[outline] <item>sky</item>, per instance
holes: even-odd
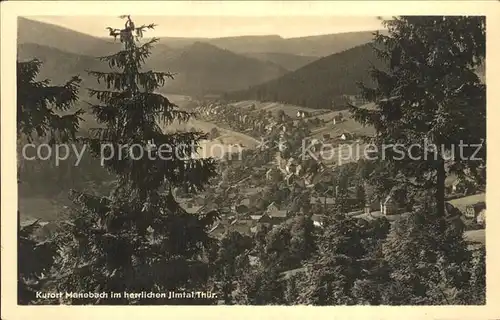
[[[382,29],[381,21],[375,17],[359,16],[265,16],[256,17],[216,16],[137,16],[132,18],[137,25],[154,23],[158,25],[152,35],[156,37],[169,37],[210,38],[249,35],[278,35],[287,38],[359,31],[369,31]],[[53,24],[98,37],[107,36],[105,27],[121,28],[125,21],[115,16],[25,16],[30,19]]]

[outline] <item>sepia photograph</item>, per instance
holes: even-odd
[[[338,15],[326,12],[321,16],[287,16],[268,13],[264,16],[136,14],[132,11],[117,15],[98,12],[92,15],[18,15],[16,19],[16,125],[17,196],[17,216],[17,304],[25,306],[77,305],[302,306],[486,306],[486,35],[486,15]]]

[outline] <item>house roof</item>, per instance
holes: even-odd
[[[467,242],[476,243],[484,245],[485,243],[485,231],[484,229],[480,229],[478,230],[473,230],[465,231],[464,233],[464,237]]]
[[[485,193],[481,193],[479,194],[473,195],[455,199],[447,201],[449,202],[447,203],[453,204],[452,205],[460,210],[460,211],[465,212],[468,206],[475,205],[480,203],[484,203],[484,206],[486,201],[485,197]]]
[[[273,202],[267,207],[266,214],[269,215],[271,217],[286,217],[287,215],[287,210],[280,210],[278,206],[277,206],[275,202]]]
[[[281,275],[281,279],[286,280],[291,278],[292,277],[301,273],[303,273],[307,270],[303,267],[299,268],[298,268],[282,272],[280,275]]]
[[[20,225],[21,227],[25,227],[33,224],[37,222],[41,227],[45,226],[45,225],[49,224],[49,222],[41,221],[38,219],[30,219],[22,221],[21,220]]]
[[[278,207],[274,201],[268,205],[267,208],[268,209],[278,208]]]
[[[185,205],[181,205],[184,210],[188,213],[195,214],[193,213],[198,213],[203,206],[195,206],[189,207]]]
[[[287,210],[275,210],[277,211],[272,211],[268,213],[269,216],[273,218],[286,218],[287,216]]]
[[[477,216],[477,220],[479,223],[479,219],[480,220],[484,221],[486,217],[486,209],[482,209]]]
[[[270,215],[266,214],[262,214],[264,215],[261,215],[259,219],[258,220],[258,221],[265,220],[267,217],[267,220],[271,220],[272,219]]]
[[[315,197],[311,197],[310,202],[312,204],[325,204],[325,198],[326,198],[326,204],[335,204],[335,198],[331,197]]]
[[[208,232],[209,233],[210,233],[214,232],[218,230],[223,230],[224,228],[224,226],[220,221],[216,223],[216,225],[211,228]]]
[[[325,218],[325,216],[324,215],[314,214],[311,217],[311,219],[314,221],[322,222]]]
[[[383,202],[384,205],[388,203],[392,200],[393,200],[395,194],[397,190],[397,187],[395,187],[391,189],[389,193],[385,198]]]

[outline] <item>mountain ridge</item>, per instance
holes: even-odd
[[[284,53],[305,56],[324,56],[371,41],[373,31],[362,31],[360,32],[346,32],[342,33],[285,38],[278,35],[248,35],[212,38],[157,37],[160,43],[174,48],[179,48],[187,46],[199,41],[204,42],[238,53],[258,53],[271,52]],[[115,52],[120,43],[109,38],[104,37],[107,31],[103,29],[103,37],[97,37],[67,28],[52,24],[29,19],[24,17],[18,17],[18,43],[36,43],[53,47],[76,53],[94,56],[104,55]]]
[[[281,77],[252,87],[246,90],[226,93],[225,97],[232,101],[245,100],[276,101],[315,109],[332,108],[332,104],[342,95],[355,95],[359,94],[358,83],[362,82],[368,85],[373,84],[373,80],[370,76],[369,70],[372,65],[382,69],[385,65],[376,54],[370,44],[364,44],[353,48],[321,58]]]

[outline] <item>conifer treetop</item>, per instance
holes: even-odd
[[[199,147],[199,141],[208,137],[204,132],[183,132],[165,133],[168,125],[176,121],[180,123],[188,121],[195,114],[180,109],[166,97],[158,92],[164,85],[167,80],[174,80],[174,74],[167,72],[159,72],[151,70],[144,70],[146,59],[150,56],[153,45],[159,40],[155,37],[143,44],[139,44],[144,32],[155,28],[154,24],[136,26],[129,15],[121,17],[126,21],[123,29],[115,29],[108,27],[111,37],[118,38],[123,45],[123,49],[112,55],[100,57],[101,61],[107,62],[112,72],[87,71],[101,84],[105,85],[105,89],[89,89],[89,95],[101,102],[97,104],[91,104],[91,108],[98,121],[105,127],[92,130],[91,147],[97,153],[103,144],[112,145],[114,150],[121,148],[121,154],[116,154],[104,164],[114,172],[119,174],[123,180],[142,190],[155,190],[166,184],[170,187],[179,186],[187,183],[192,190],[200,190],[211,174],[209,169],[213,164],[213,159],[194,159]],[[158,149],[149,150],[149,145],[166,146],[162,151],[161,158]],[[140,146],[134,149],[126,146]]]

